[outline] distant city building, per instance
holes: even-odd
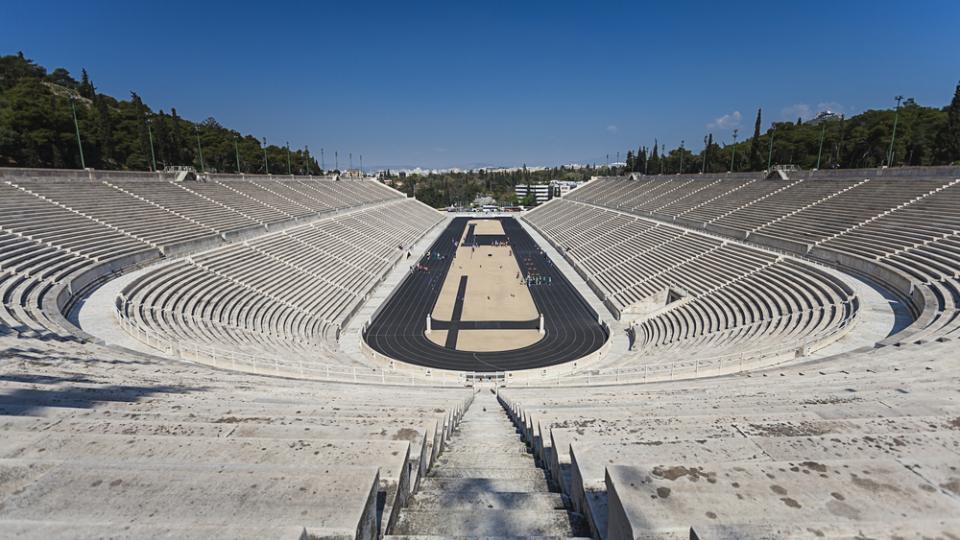
[[[551,198],[562,197],[571,191],[579,187],[584,182],[558,180],[553,180],[550,182],[551,190]]]
[[[535,197],[536,204],[541,204],[546,202],[553,198],[561,197],[580,186],[583,182],[556,180],[552,180],[548,183],[544,184],[518,184],[515,188],[515,194],[518,200],[522,200],[526,197],[531,194]]]
[[[547,202],[551,197],[551,186],[548,184],[517,184],[515,187],[515,194],[518,200],[522,201],[530,195],[534,196],[535,201],[537,205]]]
[[[340,172],[340,178],[347,179],[360,179],[364,177],[362,171],[358,169],[349,169]]]

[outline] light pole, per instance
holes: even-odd
[[[323,173],[325,169],[324,149],[322,148],[320,149],[321,157],[321,173]]]
[[[708,155],[709,148],[708,141],[708,137],[704,135],[704,144],[705,146],[704,151],[704,156],[703,161],[701,167],[701,174],[704,174],[706,171],[706,167]]]
[[[239,136],[235,136],[234,143],[235,147],[235,151],[237,166],[237,170],[238,174],[242,174],[242,170],[240,160],[238,144]]]
[[[152,130],[151,126],[152,122],[148,117],[145,121],[148,131],[148,136],[150,147],[152,167],[154,172],[156,172],[157,168],[155,156],[154,145],[152,134]]]
[[[822,120],[821,123],[821,131],[818,152],[818,156],[817,160],[816,169],[819,170],[820,168],[822,152],[823,145],[825,133],[826,122]]]
[[[680,152],[680,167],[679,174],[683,173],[684,151],[684,145],[685,141],[681,139]]]
[[[75,126],[75,130],[78,146],[81,164],[81,169],[86,169],[85,162],[79,128],[75,107],[75,99],[71,94],[70,101],[73,119]]]
[[[304,170],[307,175],[312,175],[310,168],[309,148],[305,144],[304,151]]]
[[[352,152],[350,152],[349,155],[349,169],[347,170],[351,170],[353,169]]]
[[[200,161],[201,173],[205,171],[204,159],[203,158],[201,142],[199,129],[199,125],[194,125],[197,139],[198,149],[198,153]]]
[[[264,164],[265,174],[269,174],[268,162],[267,153],[267,141],[265,137],[262,138],[263,144]]]
[[[339,171],[338,156],[338,151],[335,151],[335,170]]]
[[[287,160],[288,168],[288,175],[292,175],[291,163],[290,152],[289,143],[287,140],[286,145]]]
[[[733,129],[733,140],[734,140],[731,159],[730,172],[734,172],[735,162],[736,148],[738,133],[738,129]]]
[[[362,179],[363,176],[363,167],[362,154],[359,155],[360,169],[360,173]]]
[[[769,173],[770,169],[772,160],[772,153],[774,140],[775,130],[775,124],[772,124],[770,132],[770,139],[768,153],[768,160],[766,169]]]
[[[893,166],[894,152],[894,144],[896,133],[900,104],[903,98],[903,95],[898,95],[894,98],[896,101],[895,116],[892,133],[891,140],[889,148],[887,155],[887,167]]]

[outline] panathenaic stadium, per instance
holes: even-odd
[[[629,539],[839,538],[960,538],[960,168],[906,168],[597,178],[564,196],[521,214],[444,214],[375,181],[329,177],[0,169],[0,536],[38,538],[416,538],[509,537]]]

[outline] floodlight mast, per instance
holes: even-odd
[[[820,169],[822,152],[823,144],[824,140],[826,123],[825,121],[821,121],[821,131],[819,143],[818,154],[816,169],[818,170]]]
[[[887,167],[893,166],[893,161],[895,152],[894,147],[900,105],[902,100],[904,99],[902,95],[898,95],[894,98],[896,101],[895,116],[894,121],[889,149],[887,155]]]
[[[704,174],[706,171],[705,167],[706,167],[707,160],[709,148],[708,143],[708,136],[704,135],[704,146],[705,144],[704,153],[704,157],[702,161],[701,168],[701,174]]]
[[[198,149],[198,153],[200,161],[200,165],[201,173],[205,173],[205,168],[202,150],[200,135],[199,126],[194,124],[197,139]]]
[[[265,137],[263,137],[262,140],[264,159],[264,164],[265,174],[269,174],[268,162],[267,153],[267,141]]]
[[[736,151],[736,147],[738,134],[738,129],[733,129],[733,139],[734,143],[733,144],[732,155],[731,159],[730,172],[734,171]]]
[[[152,121],[150,118],[146,118],[145,122],[147,127],[148,132],[148,136],[150,147],[151,158],[152,168],[155,173],[157,171],[157,167],[154,148],[154,143],[152,135],[152,127],[151,129]]]
[[[81,169],[86,169],[85,164],[85,160],[83,152],[82,143],[79,128],[75,107],[75,98],[71,93],[70,97],[70,101],[73,119],[75,125],[75,129],[79,152],[81,164]]]
[[[680,150],[680,165],[679,174],[683,174],[684,154],[684,147],[685,141],[681,139]]]
[[[772,124],[770,132],[770,139],[768,153],[767,171],[770,171],[772,160],[772,153],[774,141],[775,131],[775,124]]]
[[[239,150],[238,145],[239,135],[237,135],[234,140],[236,160],[237,164],[237,171],[239,175],[242,171],[240,160]]]

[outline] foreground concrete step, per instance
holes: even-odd
[[[431,471],[431,478],[437,479],[450,478],[503,480],[527,480],[534,481],[545,478],[544,471],[534,468],[531,462],[529,467],[503,467],[499,468],[455,467],[438,467]]]
[[[143,464],[205,464],[211,466],[230,464],[297,466],[307,470],[335,470],[341,466],[368,466],[379,468],[380,489],[383,493],[382,526],[384,530],[397,518],[396,510],[403,504],[410,492],[410,482],[413,467],[409,463],[409,443],[405,441],[373,441],[309,439],[285,440],[246,438],[224,438],[149,436],[97,435],[41,432],[25,432],[0,442],[0,458],[37,459],[51,459],[79,462],[94,462],[108,455],[112,463]]]
[[[247,539],[254,540],[267,538],[285,540],[301,540],[311,534],[324,534],[322,530],[314,529],[308,530],[302,526],[279,524],[275,526],[263,525],[238,526],[224,525],[171,524],[142,525],[123,522],[110,524],[55,521],[10,520],[0,519],[0,529],[5,537],[25,539],[34,538],[46,540],[102,540],[106,538],[173,538],[185,540],[206,540],[213,538]],[[332,531],[328,537],[337,535]],[[344,538],[353,538],[345,534]]]
[[[328,472],[297,467],[203,466],[141,464],[125,466],[45,460],[1,459],[0,464],[0,523],[15,523],[24,536],[42,538],[57,523],[76,525],[82,531],[84,526],[116,525],[116,535],[126,536],[120,527],[131,524],[146,528],[155,527],[178,529],[229,527],[237,531],[247,528],[256,531],[268,523],[304,527],[309,535],[320,537],[332,536],[367,538],[376,538],[376,501],[378,486],[377,469],[370,467],[342,467]],[[32,528],[31,524],[47,524]]]
[[[454,454],[444,453],[441,458],[437,460],[436,465],[439,467],[445,467],[454,468],[461,467],[484,468],[506,467],[509,468],[530,468],[535,467],[534,457],[528,454],[514,453],[487,455],[480,453],[472,453],[468,454],[460,453]]]
[[[425,452],[422,459],[429,468],[433,458],[434,448],[440,441],[437,420],[415,418],[372,418],[344,417],[312,420],[323,420],[309,423],[300,418],[270,417],[229,417],[229,421],[204,422],[178,416],[168,421],[116,418],[69,418],[55,419],[15,416],[0,417],[0,431],[45,431],[134,435],[156,435],[225,438],[317,439],[390,440],[405,440],[411,442],[411,459],[416,458],[418,451],[425,447]]]
[[[436,491],[441,490],[453,492],[475,492],[479,491],[496,492],[546,492],[550,489],[542,475],[538,478],[532,479],[493,479],[471,478],[439,478],[427,477],[421,483],[421,490],[429,490]]]
[[[544,536],[482,536],[470,535],[466,536],[446,535],[386,535],[383,540],[591,540],[591,537]],[[689,540],[686,536],[676,540]]]
[[[581,518],[575,514],[569,514],[564,510],[552,510],[546,511],[532,506],[532,508],[512,510],[489,510],[448,511],[442,512],[405,510],[393,530],[393,534],[419,534],[453,536],[556,536],[567,537],[576,536],[574,531],[582,527]]]
[[[518,453],[525,454],[529,453],[528,447],[517,439],[517,441],[494,443],[487,443],[480,445],[469,443],[471,442],[454,440],[447,443],[446,452],[458,454],[501,454]]]
[[[879,525],[906,521],[919,524],[924,531],[927,523],[960,516],[960,500],[895,460],[862,460],[783,462],[654,466],[633,466],[613,465],[607,466],[608,516],[608,539],[633,538],[646,531],[680,531],[686,529],[726,527],[731,532],[771,527],[818,527],[830,525],[844,530],[871,524]]]
[[[564,500],[561,494],[546,492],[466,492],[420,491],[410,498],[407,507],[404,511],[459,511],[489,509],[508,510],[522,508],[534,508],[554,510],[565,510]]]
[[[884,523],[823,523],[792,525],[783,525],[771,524],[762,526],[754,525],[733,527],[718,525],[699,525],[691,529],[691,535],[683,535],[683,540],[694,538],[706,540],[740,540],[746,538],[803,538],[814,540],[826,538],[830,539],[859,540],[870,538],[882,538],[901,539],[912,538],[923,539],[942,538],[947,539],[956,538],[960,527],[960,519],[945,516],[941,519],[895,520]]]

